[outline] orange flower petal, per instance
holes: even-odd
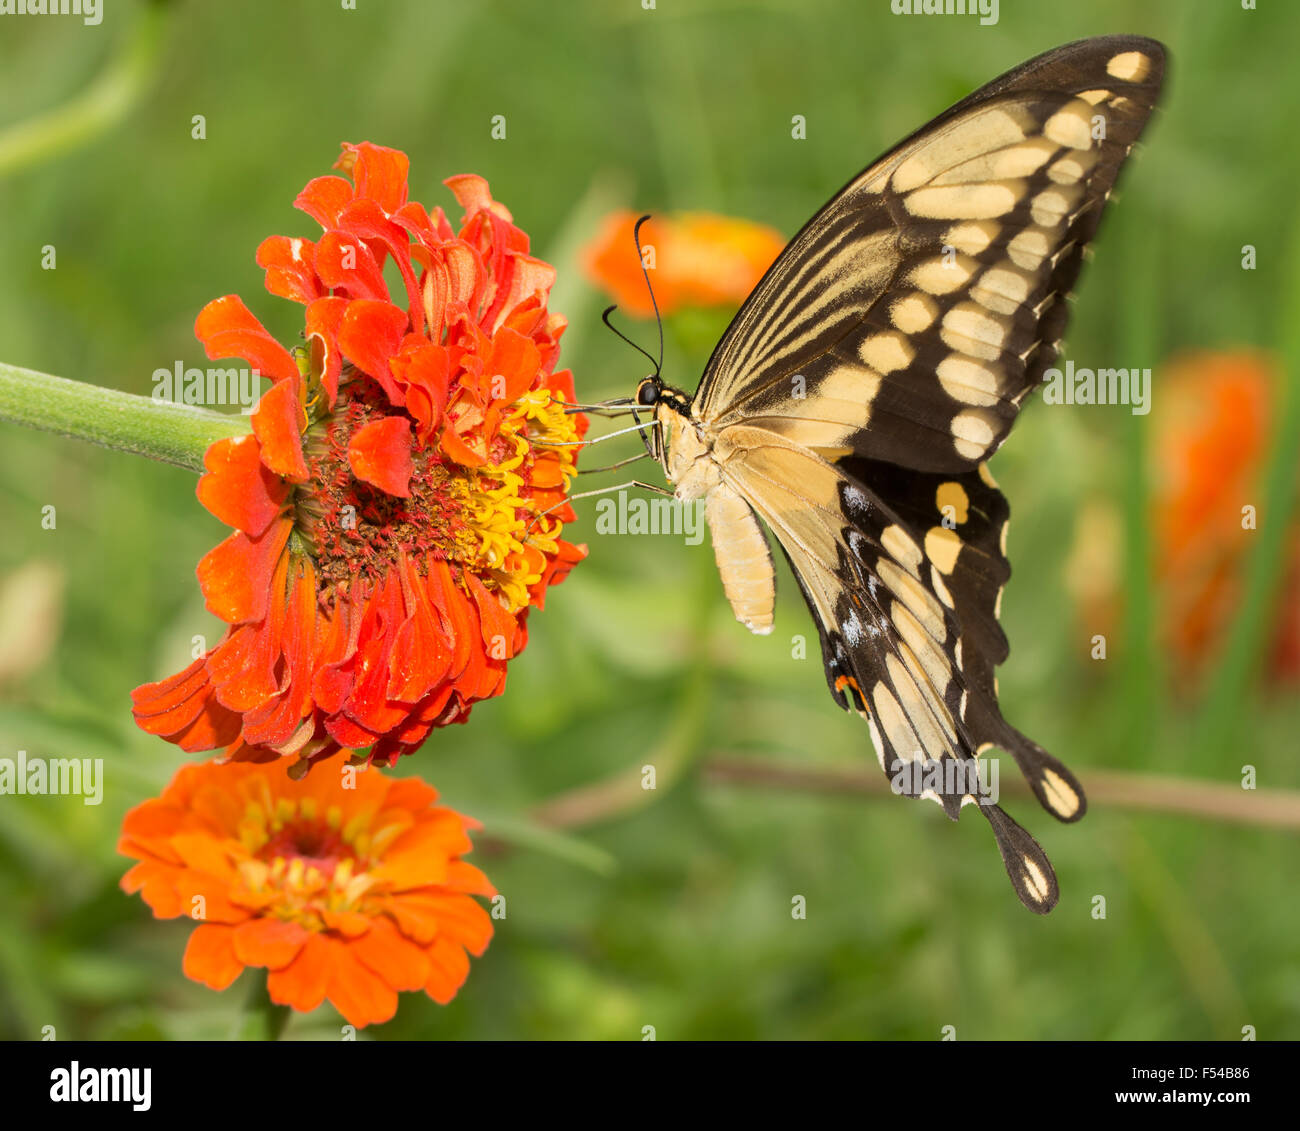
[[[266,615],[271,577],[293,527],[291,520],[283,519],[275,522],[256,539],[240,532],[230,536],[202,559],[196,572],[210,612],[231,624],[260,620]]]
[[[301,1012],[309,1012],[317,1008],[325,999],[333,951],[331,941],[319,934],[311,934],[291,961],[279,969],[271,969],[267,979],[268,995],[273,1002],[291,1007]]]
[[[311,180],[295,200],[295,206],[314,218],[325,229],[335,228],[343,208],[354,198],[353,186],[345,178],[334,176],[323,176]]]
[[[129,870],[121,882],[122,889],[128,894],[139,893],[156,918],[165,919],[178,917],[188,911],[172,882],[173,871],[150,863],[143,863]]]
[[[397,1006],[397,993],[385,980],[372,971],[356,957],[351,947],[331,939],[332,955],[329,964],[327,991],[330,1002],[353,1025],[360,1026],[387,1021],[395,1014]]]
[[[190,935],[184,955],[182,969],[186,976],[215,990],[223,990],[233,983],[244,968],[235,953],[233,943],[234,928],[212,924],[202,924]]]
[[[316,246],[314,260],[315,270],[321,281],[328,288],[342,291],[355,300],[387,301],[388,293],[381,268],[370,249],[360,237],[339,229],[330,229],[323,234]]]
[[[408,326],[408,315],[388,301],[357,301],[349,304],[339,327],[339,343],[344,354],[364,372],[380,383],[394,405],[401,406],[405,398],[392,373],[389,361],[397,351]]]
[[[208,357],[214,360],[230,357],[239,357],[248,360],[262,374],[276,381],[297,378],[298,370],[291,354],[275,340],[237,296],[228,295],[207,304],[196,319],[195,335],[203,344]]]
[[[347,456],[349,465],[356,476],[395,497],[410,497],[410,480],[413,469],[411,456],[412,438],[410,423],[406,417],[393,416],[371,421],[354,432],[348,445]]]
[[[426,992],[440,1004],[447,1004],[453,999],[467,978],[469,971],[469,960],[464,949],[447,939],[439,938],[432,943],[427,952],[430,964],[430,975],[425,987]]]
[[[336,403],[342,369],[342,356],[338,341],[338,331],[349,304],[348,300],[340,296],[327,296],[310,303],[305,312],[305,335],[309,341],[316,339],[324,353],[324,363],[321,381],[328,397],[328,405],[332,409]]]
[[[301,379],[281,381],[265,393],[252,416],[253,431],[261,447],[261,459],[270,470],[294,482],[304,482],[309,475],[303,454],[301,437],[306,421],[300,394]]]
[[[284,505],[289,489],[262,461],[261,447],[256,437],[250,435],[217,441],[205,452],[204,463],[208,472],[200,478],[196,493],[205,508],[224,523],[253,537],[262,534]]]
[[[321,912],[322,919],[331,929],[350,939],[361,936],[369,930],[371,925],[371,918],[358,912],[344,912],[326,909]]]
[[[313,269],[314,245],[311,241],[271,235],[257,249],[256,262],[266,270],[266,287],[272,294],[305,304],[321,297],[322,289]]]
[[[353,178],[356,196],[373,199],[388,213],[395,212],[406,203],[409,166],[409,158],[402,151],[366,142],[355,145],[345,144],[338,166],[349,170]]]
[[[351,943],[352,953],[396,991],[420,991],[431,974],[430,963],[424,950],[400,934],[389,919],[375,919],[370,931]]]
[[[251,919],[236,927],[233,934],[233,949],[238,960],[247,966],[267,967],[273,970],[285,967],[295,959],[309,938],[309,932],[298,923],[268,919]]]

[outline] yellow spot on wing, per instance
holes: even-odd
[[[906,367],[914,357],[915,350],[904,335],[893,331],[874,335],[864,340],[859,348],[859,357],[865,363],[881,374],[886,374]]]
[[[1107,66],[1107,73],[1113,77],[1128,82],[1140,82],[1148,75],[1150,67],[1150,59],[1141,52],[1132,51],[1118,54],[1111,59]]]
[[[1055,227],[1068,215],[1072,207],[1072,200],[1064,190],[1052,188],[1039,193],[1031,203],[1031,215],[1035,223],[1047,227]]]
[[[1026,855],[1022,855],[1021,862],[1025,884],[1029,893],[1040,904],[1047,902],[1050,891],[1050,885],[1046,877],[1033,859]]]
[[[948,312],[943,321],[941,332],[941,339],[952,348],[966,354],[987,360],[995,360],[1006,346],[1011,327],[1009,322],[976,303],[966,302],[958,305]]]
[[[999,400],[997,375],[991,367],[967,357],[951,353],[936,368],[936,374],[948,395],[961,403],[986,407],[995,404]]]
[[[919,576],[918,569],[922,560],[922,551],[901,526],[895,524],[886,527],[881,536],[881,545],[890,556],[902,565],[914,576]]]
[[[940,513],[946,515],[946,508],[952,507],[952,517],[954,522],[959,525],[963,524],[967,521],[969,512],[969,498],[963,486],[959,482],[951,481],[940,485],[936,492],[936,506]],[[981,465],[982,471],[985,465]]]
[[[967,283],[979,266],[978,262],[963,255],[956,255],[950,259],[943,256],[925,261],[918,265],[911,274],[911,282],[932,294],[948,294]]]
[[[1022,181],[1010,180],[999,182],[921,188],[907,195],[903,200],[907,210],[917,217],[940,219],[989,219],[1001,216],[1011,211],[1024,193],[1024,185]]]
[[[987,415],[977,410],[968,410],[956,415],[952,420],[951,427],[955,447],[959,454],[968,459],[979,459],[986,453],[994,438],[994,430]]]
[[[909,192],[938,176],[955,165],[978,156],[1020,142],[1026,135],[1027,115],[1018,115],[1014,107],[991,107],[968,116],[956,129],[943,132],[928,143],[923,143],[897,167],[892,178],[892,188],[899,193]]]
[[[945,574],[952,574],[962,546],[961,538],[954,530],[941,526],[934,526],[925,535],[925,551],[927,556],[938,570]]]
[[[1091,106],[1082,99],[1075,98],[1050,117],[1043,127],[1044,136],[1060,145],[1076,149],[1087,149],[1091,147]]]
[[[904,761],[915,761],[922,757],[918,743],[897,700],[883,680],[876,684],[871,694],[875,717],[880,723],[889,742],[893,747],[895,757]]]
[[[971,291],[971,296],[983,306],[1000,314],[1011,315],[1025,302],[1034,284],[1034,277],[1004,261],[983,274]]]
[[[938,312],[937,304],[926,295],[917,292],[901,299],[892,306],[890,316],[896,326],[905,333],[917,333],[925,330],[931,325]]]
[[[1008,252],[1013,262],[1021,268],[1032,271],[1037,270],[1050,252],[1053,244],[1053,237],[1041,227],[1030,227],[1020,232],[1008,243]]]
[[[1049,139],[1038,137],[973,159],[956,166],[934,180],[936,186],[954,184],[1014,179],[1032,175],[1057,152],[1058,146]]]
[[[1055,813],[1066,818],[1072,817],[1079,810],[1079,797],[1075,790],[1059,775],[1049,768],[1042,768],[1041,773],[1041,782]]]

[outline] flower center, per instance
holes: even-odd
[[[246,888],[261,901],[271,894],[275,915],[295,920],[313,929],[321,928],[321,911],[342,911],[357,907],[373,884],[367,871],[374,846],[368,822],[357,818],[345,824],[337,807],[322,809],[314,799],[307,798],[298,803],[280,797],[271,808],[250,802],[240,826],[240,839],[250,854],[239,866]]]
[[[316,868],[326,880],[332,879],[338,866],[344,859],[355,860],[354,854],[337,831],[318,821],[298,819],[285,824],[270,837],[260,854],[267,862],[281,857],[290,865],[300,860],[304,869]]]
[[[314,559],[322,593],[357,579],[379,583],[404,555],[423,571],[428,560],[446,561],[477,574],[489,588],[500,591],[512,612],[528,604],[528,588],[541,578],[545,553],[554,553],[561,522],[543,512],[552,503],[535,499],[538,488],[566,491],[573,474],[576,448],[548,447],[547,443],[576,441],[576,424],[548,389],[531,391],[510,406],[486,448],[488,464],[466,468],[441,453],[435,443],[413,453],[409,498],[397,498],[355,477],[348,460],[349,440],[358,429],[387,415],[373,406],[383,400],[366,389],[368,378],[346,383],[333,413],[311,424],[303,438],[310,478],[295,494],[296,523]]]

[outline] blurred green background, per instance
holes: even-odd
[[[887,0],[658,3],[433,2],[144,5],[118,0],[96,28],[72,18],[0,18],[0,359],[51,373],[147,394],[155,367],[203,362],[192,319],[208,299],[236,291],[284,342],[299,334],[301,308],[266,295],[253,251],[269,233],[316,235],[290,202],[307,179],[329,172],[341,141],[375,140],[411,154],[413,196],[455,210],[442,177],[480,172],[561,276],[551,305],[571,319],[562,357],[588,399],[629,393],[645,362],[598,325],[603,300],[577,269],[577,250],[609,207],[703,209],[760,220],[791,234],[849,175],[956,99],[1031,55],[1084,35],[1133,31],[1160,37],[1173,53],[1166,97],[1086,269],[1067,342],[1078,364],[1156,365],[1154,412],[1031,406],[993,467],[1014,513],[1004,617],[1013,652],[999,674],[1006,717],[1078,770],[1129,771],[1237,785],[1248,762],[1265,788],[1297,788],[1297,686],[1265,684],[1260,642],[1294,593],[1278,595],[1285,511],[1262,509],[1247,604],[1195,683],[1182,679],[1159,643],[1161,583],[1150,567],[1150,433],[1162,410],[1159,362],[1183,347],[1288,349],[1295,382],[1296,262],[1300,7],[1250,12],[1227,0],[1001,5],[1000,21],[892,15]],[[1181,1039],[1300,1038],[1296,832],[1096,805],[1081,825],[1063,827],[1022,798],[1008,806],[1041,839],[1061,876],[1062,904],[1042,920],[1015,901],[985,824],[901,800],[721,783],[706,767],[721,754],[807,768],[875,766],[865,728],[828,699],[809,618],[787,573],[774,634],[752,638],[730,617],[706,541],[596,535],[590,504],[572,533],[592,554],[530,622],[531,644],[511,668],[508,690],[402,763],[488,827],[477,856],[508,900],[509,916],[450,1008],[411,994],[375,1038],[616,1038],[793,1038],[1002,1038]],[[159,923],[115,885],[128,864],[114,853],[122,813],[161,789],[185,755],[132,725],[128,691],[186,664],[193,633],[219,634],[201,601],[193,565],[226,531],[197,505],[190,473],[0,424],[0,755],[103,757],[106,799],[0,797],[0,1036],[224,1038],[234,1030],[250,976],[218,996],[181,976],[186,922]],[[1095,662],[1066,578],[1084,508],[1101,504],[1116,516],[1098,553],[1117,564],[1119,594],[1108,660]],[[616,781],[636,807],[559,833],[540,824],[541,804],[595,781]],[[665,378],[692,389],[728,311],[671,320]],[[1298,453],[1291,434],[1271,454],[1273,501],[1286,503]],[[337,1038],[341,1021],[330,1006],[290,1021],[287,1037]],[[634,453],[632,437],[591,451],[589,465]],[[658,767],[659,789],[639,791],[642,765]],[[795,634],[811,638],[810,659],[790,658]],[[1258,246],[1258,269],[1241,270],[1242,245]],[[794,113],[808,117],[807,140],[790,139]],[[207,140],[190,139],[192,115],[206,115]],[[40,269],[45,244],[57,247],[57,270]],[[44,505],[57,507],[57,530],[41,529]],[[489,137],[496,114],[507,118],[506,140]],[[654,326],[623,322],[649,346]]]

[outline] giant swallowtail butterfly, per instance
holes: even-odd
[[[1161,88],[1165,51],[1151,39],[1115,35],[1078,41],[1032,59],[964,99],[877,160],[832,198],[792,240],[747,299],[712,354],[693,398],[651,376],[641,382],[631,403],[654,414],[646,442],[681,500],[704,499],[721,580],[738,619],[756,633],[771,631],[775,596],[772,558],[760,517],[785,552],[818,628],[827,681],[837,703],[866,717],[878,759],[899,793],[932,798],[953,818],[970,802],[989,820],[1013,887],[1027,908],[1044,914],[1058,902],[1058,880],[1040,844],[993,803],[970,770],[990,746],[1011,753],[1045,810],[1066,823],[1085,814],[1085,792],[1066,766],[1007,723],[1000,712],[994,670],[1009,654],[999,619],[1001,592],[1010,572],[1004,541],[1009,508],[985,462],[1006,438],[1025,400],[1054,360],[1067,319],[1067,299],[1120,169],[1151,114]]]

